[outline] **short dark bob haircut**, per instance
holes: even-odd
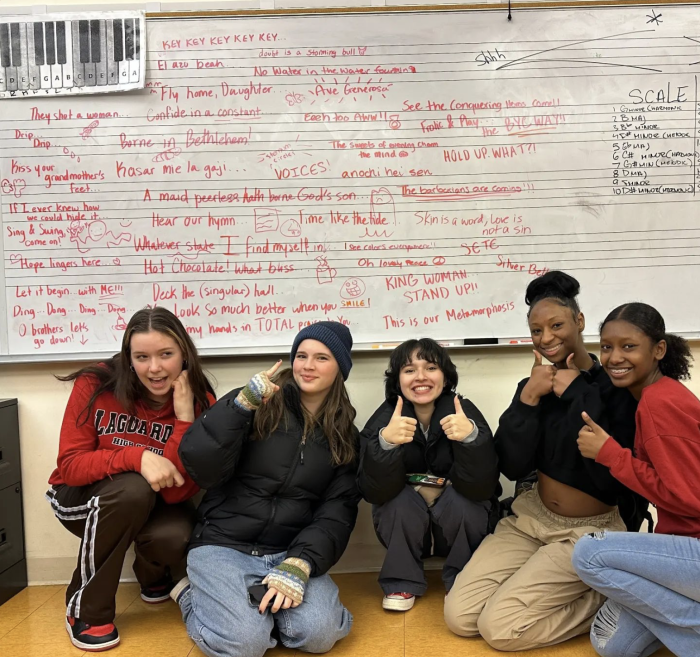
[[[444,390],[455,392],[458,384],[458,377],[457,370],[449,356],[447,349],[441,346],[435,341],[429,338],[407,340],[394,349],[390,357],[389,366],[385,373],[385,398],[393,404],[401,393],[399,378],[401,369],[410,363],[415,352],[416,359],[421,359],[437,365],[443,373],[445,379]]]

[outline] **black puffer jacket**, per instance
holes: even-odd
[[[442,429],[440,422],[443,418],[455,412],[454,393],[446,391],[436,401],[426,441],[421,429],[418,425],[412,441],[390,450],[383,449],[379,441],[379,431],[388,425],[395,409],[395,403],[385,401],[370,418],[361,434],[362,447],[358,477],[358,485],[363,496],[369,503],[381,505],[395,498],[406,486],[406,474],[430,472],[438,476],[449,478],[455,490],[465,497],[474,501],[489,500],[500,491],[498,461],[491,431],[485,419],[476,407],[467,399],[460,399],[464,413],[478,426],[478,435],[475,441],[463,444],[449,440]],[[415,410],[412,403],[404,399],[402,416],[416,418]]]
[[[233,403],[240,389],[230,392],[197,419],[182,439],[179,455],[188,473],[196,483],[207,491],[198,511],[198,520],[190,544],[190,549],[205,545],[227,546],[256,556],[287,551],[289,557],[299,557],[311,563],[313,576],[322,575],[337,562],[344,551],[355,524],[360,496],[355,480],[357,463],[341,466],[333,466],[328,441],[320,429],[302,445],[303,419],[297,387],[288,384],[279,394],[284,394],[286,414],[277,430],[265,440],[251,440],[254,413],[245,411]]]

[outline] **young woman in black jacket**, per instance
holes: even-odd
[[[426,589],[422,557],[430,552],[431,540],[435,534],[436,551],[447,557],[442,573],[445,586],[449,592],[456,577],[488,532],[489,516],[499,490],[497,458],[492,434],[483,416],[472,403],[455,394],[459,376],[446,350],[430,338],[406,341],[392,352],[386,376],[386,400],[371,417],[361,434],[362,444],[358,484],[364,498],[373,505],[373,518],[377,535],[388,551],[378,580],[384,593],[383,609],[406,612]],[[406,478],[413,474],[431,475],[442,486],[430,487]]]
[[[530,376],[519,383],[511,405],[501,416],[495,438],[501,471],[512,481],[522,478],[537,469],[537,483],[533,489],[517,496],[512,507],[513,515],[502,519],[458,577],[445,605],[445,618],[449,628],[462,636],[482,635],[492,647],[506,651],[526,650],[557,643],[587,632],[604,598],[581,581],[570,562],[576,541],[589,532],[626,529],[617,507],[618,497],[626,491],[606,467],[582,456],[577,445],[583,410],[630,448],[634,442],[636,401],[628,391],[615,388],[595,357],[587,352],[582,336],[586,323],[576,301],[580,284],[564,272],[552,271],[532,281],[527,289],[528,321],[536,358]]]
[[[181,581],[171,594],[181,607],[188,632],[201,650],[211,657],[260,657],[276,644],[273,627],[285,647],[316,653],[326,652],[349,632],[353,618],[340,602],[337,588],[327,572],[343,554],[355,523],[360,496],[355,483],[357,444],[357,431],[353,425],[355,414],[344,385],[351,367],[352,338],[346,326],[336,322],[320,322],[303,329],[295,338],[291,353],[292,368],[277,372],[281,361],[266,372],[256,374],[244,388],[231,391],[197,420],[183,438],[179,454],[188,473],[207,493],[200,507],[188,557],[188,577]]]

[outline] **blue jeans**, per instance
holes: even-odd
[[[312,653],[325,653],[349,633],[352,623],[352,614],[340,603],[337,587],[328,574],[311,578],[306,588],[303,602],[296,608],[260,615],[256,604],[251,604],[247,590],[250,586],[260,583],[270,570],[286,558],[286,553],[255,557],[230,548],[215,546],[202,546],[189,551],[187,567],[191,588],[182,595],[179,602],[188,633],[203,653],[211,657],[261,657],[267,650],[276,647],[277,641],[271,635],[276,624],[282,644],[286,647]]]
[[[591,641],[597,652],[604,657],[648,657],[664,645],[679,657],[698,657],[700,653],[700,539],[658,534],[643,534],[616,532],[602,532],[582,537],[575,547],[573,558],[574,567],[583,581],[609,598],[598,613],[591,628]]]

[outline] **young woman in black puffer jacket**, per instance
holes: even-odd
[[[188,556],[188,576],[171,593],[180,606],[189,634],[203,652],[212,657],[260,657],[276,644],[273,626],[285,647],[316,653],[326,652],[349,632],[353,618],[340,602],[337,587],[326,572],[337,562],[346,547],[355,523],[360,496],[355,481],[358,435],[354,425],[355,413],[344,386],[351,367],[352,336],[346,326],[336,322],[320,322],[304,329],[296,336],[291,353],[292,368],[277,373],[281,361],[266,372],[256,374],[244,388],[232,391],[199,418],[183,438],[179,454],[188,473],[207,493],[201,505]]]

